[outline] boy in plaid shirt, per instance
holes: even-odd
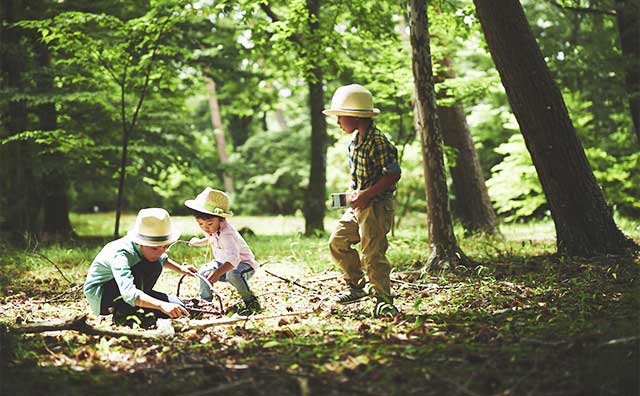
[[[395,186],[401,175],[396,148],[375,126],[372,118],[379,114],[379,110],[373,107],[372,94],[365,88],[356,84],[340,87],[334,94],[330,109],[323,110],[324,114],[337,116],[338,124],[345,133],[352,134],[357,131],[349,146],[349,166],[351,173],[351,188],[352,192],[351,207],[346,210],[330,238],[329,245],[332,258],[339,264],[343,271],[348,290],[338,295],[336,301],[342,304],[354,302],[366,297],[364,271],[373,286],[373,291],[376,301],[373,313],[374,317],[394,316],[399,312],[394,305],[390,287],[390,264],[386,256],[388,245],[387,235],[393,223],[393,194]],[[361,243],[362,257],[352,246],[357,243]]]

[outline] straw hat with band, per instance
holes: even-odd
[[[352,85],[343,86],[337,89],[333,95],[330,108],[323,111],[324,115],[347,116],[365,118],[371,118],[376,116],[380,113],[379,109],[373,107],[373,100],[370,91],[358,84],[350,84]]]
[[[180,231],[172,226],[169,214],[165,209],[159,208],[147,208],[139,211],[134,227],[127,234],[130,239],[135,243],[145,246],[163,246],[168,245],[178,240],[180,236]]]
[[[229,196],[225,192],[208,187],[203,191],[194,199],[185,201],[185,205],[190,208],[199,212],[225,218],[233,216],[233,213],[229,210],[230,204]]]

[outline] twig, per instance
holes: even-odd
[[[270,275],[282,280],[286,282],[310,291],[316,291],[313,289],[302,285],[296,281],[292,280],[289,279],[273,273],[263,268],[263,271]]]
[[[316,310],[308,310],[306,311],[300,311],[277,315],[266,315],[244,316],[240,316],[236,318],[217,320],[192,320],[188,322],[187,327],[176,331],[182,331],[207,328],[217,326],[226,325],[253,320],[263,320],[291,316],[301,316],[310,314],[316,312]]]
[[[37,257],[38,257],[47,261],[53,265],[56,268],[63,278],[66,281],[70,284],[73,284],[73,282],[67,278],[60,268],[59,268],[57,264],[55,263],[50,259],[44,255],[40,253],[33,252],[27,252],[27,254]]]
[[[67,320],[60,320],[46,321],[11,327],[7,330],[12,333],[38,333],[52,331],[74,330],[85,334],[118,337],[125,336],[135,338],[155,338],[159,336],[159,333],[150,331],[138,332],[127,332],[121,331],[103,330],[90,325],[86,322],[87,314],[82,314]]]
[[[600,348],[600,347],[626,343],[635,341],[639,340],[637,336],[631,336],[633,337],[629,337],[614,339],[608,341],[600,344],[596,347]]]
[[[199,279],[205,283],[209,288],[211,292],[217,299],[219,303],[220,307],[220,311],[223,312],[225,311],[221,296],[217,293],[213,287],[213,285],[209,282],[207,278],[200,274],[196,272],[191,274],[193,275],[189,275]],[[180,297],[180,289],[182,281],[187,275],[188,274],[184,274],[180,279],[177,286],[176,297]]]
[[[179,239],[169,245],[165,252],[167,252],[175,245],[179,243],[183,243],[187,244],[190,242],[188,241]]]

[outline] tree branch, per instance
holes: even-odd
[[[281,18],[276,14],[266,2],[261,2],[260,7],[265,14],[270,18],[272,22],[280,22]],[[301,35],[297,34],[290,35],[287,39],[297,44],[302,45],[303,45],[303,40]]]
[[[12,327],[7,330],[11,333],[38,333],[52,331],[74,330],[85,334],[116,337],[120,337],[124,336],[134,338],[155,338],[159,336],[159,333],[152,331],[137,332],[131,331],[116,331],[99,329],[91,325],[86,322],[87,314],[82,314],[67,320],[59,320],[45,321]]]

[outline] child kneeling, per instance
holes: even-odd
[[[199,271],[212,284],[218,281],[229,282],[239,293],[246,307],[237,313],[245,315],[259,312],[261,308],[257,299],[249,287],[248,280],[253,276],[258,265],[251,250],[246,242],[238,232],[226,219],[233,215],[229,210],[229,198],[226,193],[208,187],[194,199],[185,201],[185,205],[190,208],[199,226],[206,236],[202,238],[192,238],[189,243],[190,246],[203,246],[210,245],[213,253],[213,260],[202,267]],[[200,297],[210,302],[213,296],[209,286],[201,279],[200,284]]]

